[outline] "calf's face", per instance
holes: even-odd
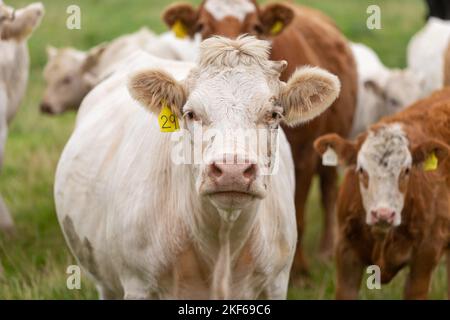
[[[83,99],[95,85],[97,80],[93,72],[99,60],[105,49],[105,46],[101,45],[92,49],[87,53],[70,48],[62,49],[58,49],[51,47],[47,47],[48,62],[44,70],[44,78],[46,82],[46,89],[40,107],[41,112],[49,114],[59,114],[71,109],[78,109]]]
[[[225,210],[236,210],[244,208],[255,200],[264,198],[270,181],[271,168],[277,160],[277,144],[278,126],[282,120],[293,126],[318,116],[337,98],[340,84],[336,77],[323,70],[315,68],[308,68],[297,71],[287,83],[280,82],[279,76],[286,66],[286,62],[275,62],[268,60],[269,44],[251,37],[237,39],[213,38],[205,41],[201,46],[200,62],[198,68],[194,69],[185,81],[179,83],[163,71],[152,70],[139,73],[131,78],[129,87],[132,96],[157,115],[161,108],[161,101],[166,101],[178,117],[182,119],[181,125],[189,135],[190,142],[195,148],[200,147],[202,161],[191,164],[197,193],[218,208]],[[202,138],[198,141],[199,131]]]
[[[293,21],[294,13],[291,8],[282,4],[272,4],[267,6],[263,9],[260,8],[255,0],[205,0],[197,10],[189,4],[176,4],[169,7],[164,13],[163,18],[166,24],[172,29],[177,30],[181,29],[186,35],[192,37],[196,34],[200,34],[204,40],[214,35],[224,36],[230,38],[235,38],[240,35],[247,34],[256,36],[263,39],[274,37],[279,34]]]
[[[429,155],[435,154],[440,164],[448,154],[447,147],[438,141],[431,140],[423,142],[416,146],[412,146],[406,134],[399,123],[394,124],[384,125],[372,128],[367,134],[359,137],[359,141],[355,143],[345,140],[334,134],[324,136],[316,140],[315,145],[316,150],[323,155],[330,148],[336,152],[339,158],[345,165],[353,165],[358,175],[361,199],[366,214],[365,221],[368,225],[376,227],[383,230],[400,225],[402,221],[402,213],[405,203],[405,198],[411,188],[410,179],[412,170],[423,170],[423,163]]]

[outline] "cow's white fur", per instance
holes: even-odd
[[[425,80],[423,90],[423,95],[426,96],[443,86],[444,58],[444,54],[450,38],[450,21],[445,21],[435,17],[430,17],[427,23],[418,33],[413,36],[408,45],[407,54],[408,68],[417,74],[422,75]]]
[[[205,4],[205,9],[218,21],[222,20],[227,17],[233,17],[237,19],[242,23],[247,15],[256,11],[256,7],[251,1],[247,0],[226,0],[228,1],[220,0],[207,0]]]
[[[401,212],[403,208],[405,195],[399,190],[399,177],[403,170],[412,166],[412,157],[408,147],[409,142],[400,124],[394,123],[381,128],[376,131],[370,131],[358,154],[357,163],[357,169],[362,168],[366,171],[369,177],[369,182],[367,190],[361,181],[360,188],[364,207],[366,211],[366,223],[371,224],[371,211],[375,211],[382,208],[386,208],[395,212],[394,221],[393,225],[397,226],[401,224]]]
[[[41,3],[34,3],[15,12],[15,19],[12,21],[8,21],[8,25],[4,27],[14,29],[20,33],[19,38],[11,38],[7,40],[0,40],[0,167],[3,160],[4,154],[4,150],[8,133],[8,126],[14,117],[19,108],[21,102],[26,90],[28,80],[29,68],[29,56],[27,42],[28,38],[34,30],[39,25],[45,9]],[[12,220],[6,206],[0,197],[0,229],[12,229]]]
[[[294,188],[294,173],[291,153],[285,135],[280,131],[280,172],[272,177],[266,198],[257,205],[257,214],[248,214],[247,210],[242,211],[234,228],[228,229],[222,225],[214,207],[205,207],[198,200],[189,166],[173,166],[170,157],[172,145],[170,134],[159,132],[156,117],[143,110],[130,97],[124,84],[129,71],[113,76],[95,88],[84,101],[79,113],[76,128],[63,153],[57,169],[55,185],[55,198],[59,220],[63,225],[65,217],[70,217],[80,239],[88,239],[93,248],[99,276],[94,276],[104,297],[149,298],[177,297],[170,280],[160,273],[173,266],[178,252],[188,243],[194,243],[198,249],[205,267],[214,271],[215,286],[221,288],[224,284],[217,280],[227,279],[228,263],[215,265],[218,253],[232,263],[245,240],[240,234],[248,234],[249,229],[253,230],[252,251],[255,257],[254,269],[250,268],[244,281],[231,278],[231,297],[254,298],[262,296],[270,298],[285,298],[290,267],[296,242],[295,211],[293,200]],[[133,61],[141,67],[159,67],[171,73],[178,80],[185,78],[192,66],[188,64],[175,71],[171,68],[166,69],[166,61],[151,58],[143,53]],[[223,237],[229,240],[230,255],[222,254],[226,248],[221,244]]]
[[[423,77],[408,69],[390,69],[385,66],[374,51],[367,46],[359,43],[352,43],[351,47],[357,63],[358,77],[358,101],[351,136],[354,137],[360,133],[365,131],[369,126],[385,116],[398,112],[423,96],[423,88],[424,81]],[[369,81],[375,83],[385,96],[381,96],[372,90],[364,85]]]

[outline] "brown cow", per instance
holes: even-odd
[[[340,190],[337,207],[339,234],[336,253],[337,261],[337,288],[336,297],[340,299],[353,299],[357,297],[364,270],[367,265],[379,265],[381,272],[381,283],[388,283],[404,266],[409,266],[410,270],[405,289],[404,296],[408,299],[425,299],[429,290],[431,275],[443,255],[447,252],[449,277],[450,270],[450,147],[450,88],[446,88],[421,101],[393,116],[385,118],[370,128],[368,132],[359,136],[356,142],[347,141],[332,133],[320,138],[315,143],[315,148],[321,154],[331,149],[335,151],[340,161],[349,167]]]
[[[337,195],[337,174],[335,168],[323,167],[313,149],[313,141],[322,134],[334,132],[346,137],[350,131],[356,103],[357,81],[356,67],[352,53],[346,39],[327,16],[315,10],[286,3],[271,4],[261,8],[255,0],[204,0],[197,10],[189,4],[175,4],[167,9],[163,17],[167,25],[179,33],[192,36],[199,33],[205,38],[215,35],[234,37],[246,33],[271,41],[273,46],[271,60],[287,60],[288,66],[281,78],[285,81],[299,66],[306,65],[319,66],[338,76],[342,85],[340,96],[328,111],[306,125],[295,128],[284,128],[291,144],[296,167],[296,204],[299,239],[292,274],[297,280],[299,274],[308,272],[302,249],[302,236],[304,232],[304,213],[306,200],[314,174],[319,173],[323,207],[325,212],[325,229],[321,239],[320,251],[325,256],[333,253],[333,225],[334,207]]]

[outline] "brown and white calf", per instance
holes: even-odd
[[[44,6],[40,3],[35,3],[15,11],[9,19],[0,22],[0,30],[1,34],[0,45],[0,167],[3,160],[9,125],[18,110],[25,93],[27,87],[29,71],[29,55],[27,41],[33,32],[38,26],[44,14]],[[6,206],[0,195],[0,230],[11,230],[13,227],[13,222]],[[4,5],[0,4],[0,8],[4,7],[4,11],[12,12],[12,9]]]
[[[337,190],[337,169],[322,166],[313,147],[313,141],[321,135],[334,132],[346,137],[351,131],[353,115],[356,107],[357,89],[357,74],[356,65],[348,42],[330,18],[318,11],[309,8],[286,3],[276,3],[260,7],[256,0],[204,0],[197,9],[188,4],[175,4],[168,8],[163,17],[169,27],[177,29],[183,28],[186,34],[193,36],[199,33],[204,39],[213,35],[220,35],[232,38],[242,34],[250,34],[268,40],[272,43],[271,60],[287,60],[288,66],[280,78],[286,81],[298,67],[306,65],[318,66],[338,76],[342,85],[340,96],[327,112],[314,120],[296,128],[285,127],[285,131],[292,148],[296,170],[296,204],[299,238],[293,272],[294,278],[307,270],[307,264],[302,249],[302,238],[304,231],[305,205],[313,177],[317,172],[320,177],[320,185],[324,214],[324,230],[321,238],[320,252],[326,256],[332,253],[334,235],[333,231],[334,225],[333,219]]]
[[[408,299],[423,299],[427,297],[432,273],[443,255],[447,253],[449,277],[450,270],[450,87],[418,102],[396,115],[383,119],[354,142],[345,140],[336,135],[327,135],[318,139],[314,144],[320,154],[334,150],[343,165],[348,166],[340,191],[337,207],[339,234],[336,254],[337,270],[337,286],[336,297],[340,299],[356,299],[358,292],[365,267],[369,265],[379,265],[381,272],[381,283],[387,283],[404,267],[409,266],[410,270],[404,292],[404,297]]]
[[[249,36],[235,40],[214,37],[201,44],[198,66],[177,62],[177,69],[167,66],[175,63],[145,55],[136,59],[139,71],[130,78],[128,89],[126,84],[130,71],[114,75],[96,87],[85,99],[80,109],[76,128],[64,150],[57,168],[55,184],[55,200],[58,217],[69,246],[79,262],[94,279],[103,298],[286,298],[290,271],[297,241],[294,200],[294,168],[289,145],[279,125],[282,121],[292,125],[308,121],[325,111],[338,96],[340,84],[336,76],[317,68],[304,68],[297,71],[286,84],[278,79],[286,63],[269,60],[270,44]],[[160,132],[157,115],[162,111],[162,103],[167,104],[180,121],[181,134]],[[186,137],[185,153],[193,145],[201,157],[200,161],[177,162],[180,137]],[[238,142],[247,130],[267,133],[243,143]]]

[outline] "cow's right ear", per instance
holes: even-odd
[[[187,95],[184,86],[170,75],[164,71],[160,70],[149,70],[139,72],[131,77],[128,84],[128,88],[131,96],[147,109],[157,115],[160,113],[163,103],[169,105],[174,113],[179,117],[181,117],[181,110],[185,103]]]
[[[168,7],[163,14],[163,19],[166,24],[174,33],[178,38],[184,38],[188,36],[192,37],[195,35],[196,27],[198,19],[198,12],[191,4],[183,3],[177,3]]]
[[[336,134],[329,134],[322,136],[315,140],[314,145],[315,150],[322,156],[330,149],[335,152],[338,158],[340,163],[347,166],[356,164],[357,154],[357,149],[356,144],[349,141],[343,138]]]

